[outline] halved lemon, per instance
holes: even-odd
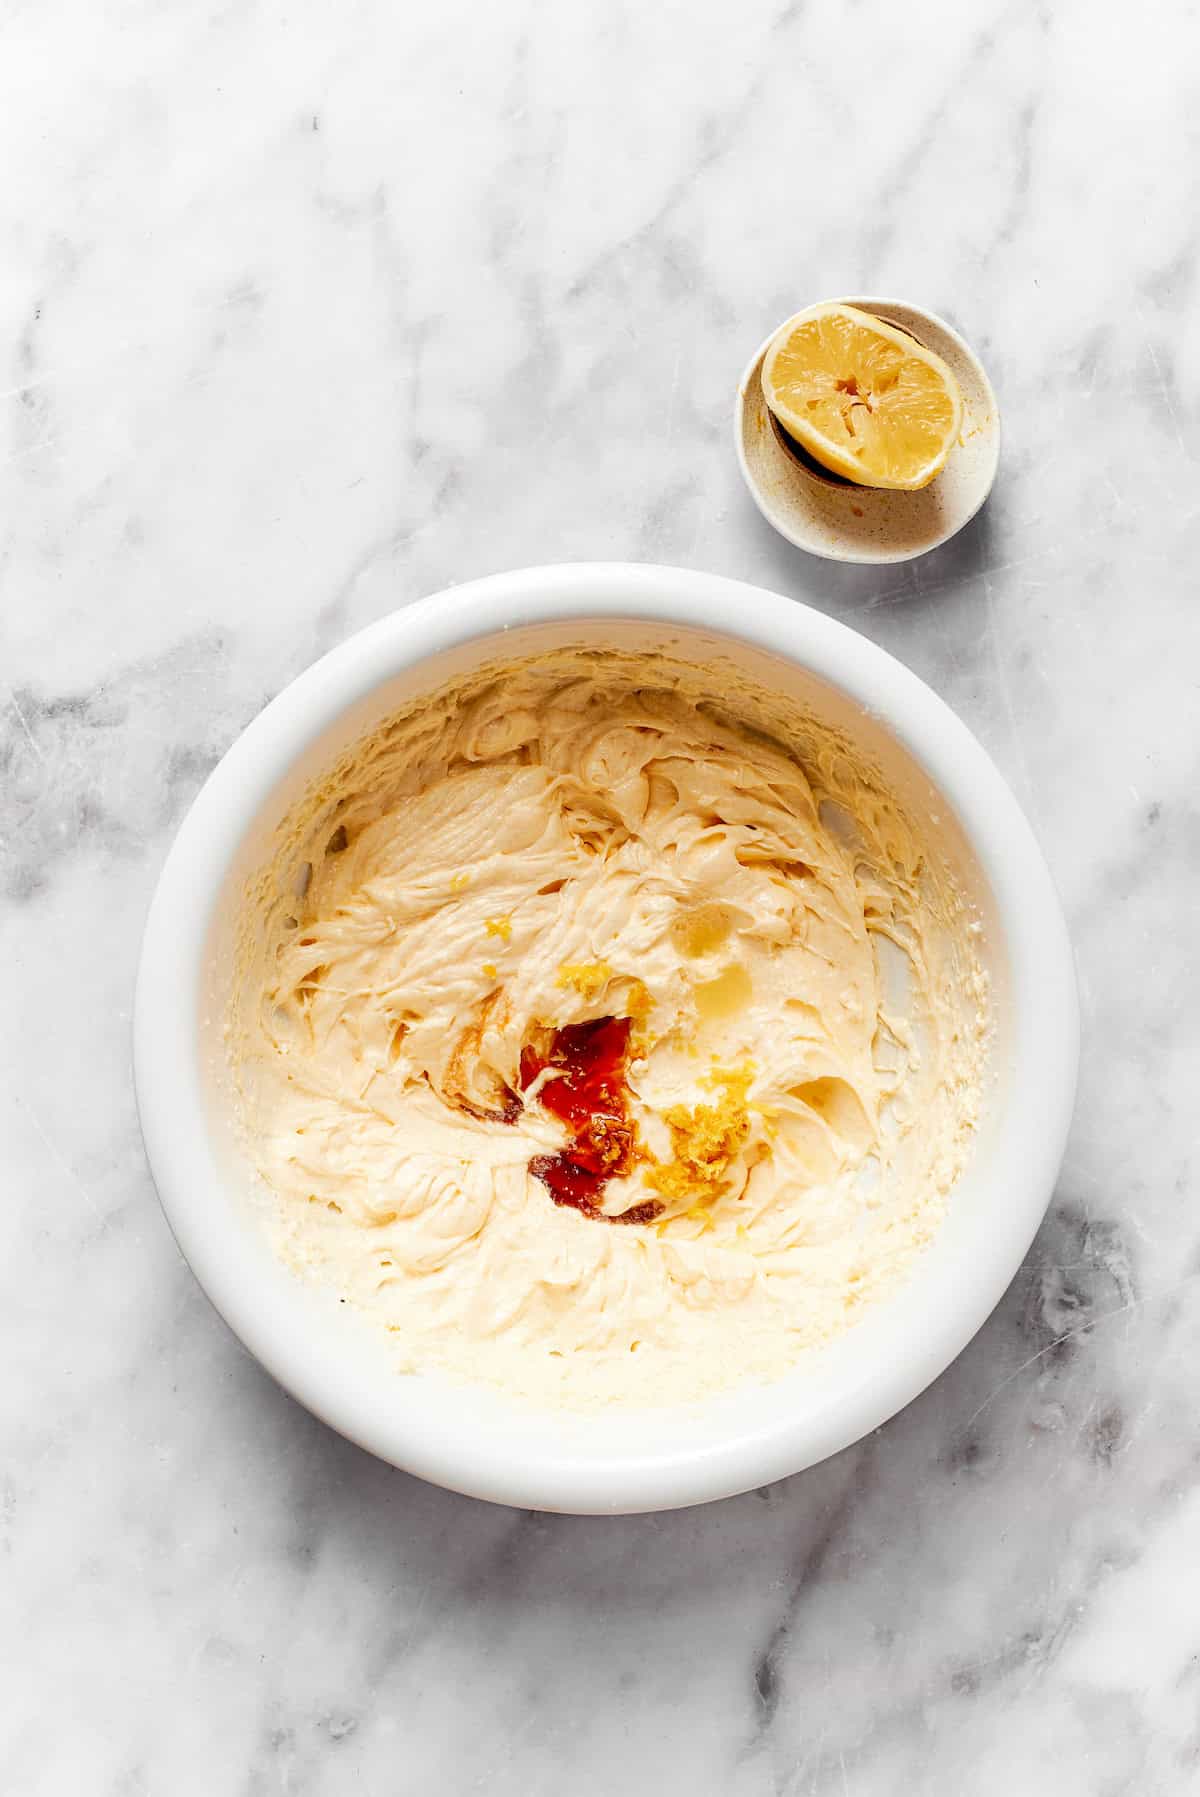
[[[761,376],[766,403],[783,428],[824,467],[861,486],[914,491],[929,484],[943,468],[962,428],[962,398],[954,374],[944,361],[905,332],[879,318],[848,305],[829,302],[797,314],[781,327],[767,349]]]

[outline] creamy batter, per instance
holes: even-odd
[[[396,719],[349,755],[291,819],[279,858],[254,893],[232,1033],[248,1147],[271,1195],[282,1253],[380,1322],[402,1369],[435,1367],[539,1400],[572,1405],[673,1402],[749,1377],[772,1378],[845,1328],[898,1282],[936,1226],[971,1145],[986,1038],[986,988],[962,897],[884,786],[844,741],[811,724],[786,743],[759,728],[750,699],[714,704],[731,684],[651,660],[574,653],[517,665],[445,692]],[[556,1178],[579,1146],[563,1114],[573,1077],[563,1045],[595,1036],[616,1019],[621,1114],[603,1175],[574,1209]]]

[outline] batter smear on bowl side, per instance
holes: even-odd
[[[650,1404],[692,1398],[746,1378],[775,1378],[894,1289],[933,1232],[970,1150],[986,1056],[988,994],[970,911],[939,856],[849,741],[811,720],[782,732],[744,684],[664,659],[570,650],[484,672],[404,710],[347,753],[287,819],[275,858],[248,895],[230,1043],[245,1143],[267,1194],[280,1252],[379,1322],[401,1369],[437,1368],[538,1402]]]

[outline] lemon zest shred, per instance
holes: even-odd
[[[646,1171],[646,1183],[671,1202],[691,1201],[685,1216],[693,1217],[729,1189],[731,1166],[747,1141],[751,1129],[747,1093],[755,1072],[749,1061],[736,1068],[715,1068],[699,1082],[705,1087],[724,1094],[715,1104],[672,1105],[662,1115],[670,1131],[674,1153],[670,1162],[657,1161]]]
[[[592,963],[564,963],[559,966],[556,984],[559,988],[574,988],[586,999],[593,999],[602,991],[612,977],[612,969],[608,963],[600,961]]]

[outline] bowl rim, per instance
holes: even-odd
[[[812,1465],[882,1425],[946,1369],[984,1322],[1016,1274],[1049,1204],[1071,1124],[1078,1068],[1078,1002],[1072,951],[1059,900],[1031,827],[986,750],[945,702],[897,659],[855,630],[802,602],[723,576],[644,563],[591,562],[526,568],[484,577],[401,606],[333,648],[285,687],[235,739],[194,800],[167,854],[148,913],[132,1011],[134,1083],[147,1156],[167,1222],[202,1289],[241,1342],[291,1395],[347,1437],[390,1463],[453,1490],[529,1508],[605,1514],[671,1508],[734,1494]],[[301,1330],[278,1307],[263,1309],[236,1253],[211,1222],[211,1142],[200,1068],[199,992],[213,908],[242,840],[268,797],[309,745],[369,692],[433,656],[526,625],[622,620],[704,631],[792,661],[853,699],[883,725],[951,804],[988,881],[1009,951],[1014,1070],[992,1153],[1007,1177],[986,1261],[967,1270],[961,1293],[920,1323],[920,1340],[899,1340],[835,1413],[782,1413],[776,1425],[674,1454],[633,1456],[602,1468],[550,1451],[516,1465],[445,1415],[433,1440],[399,1391],[383,1413],[331,1384]]]

